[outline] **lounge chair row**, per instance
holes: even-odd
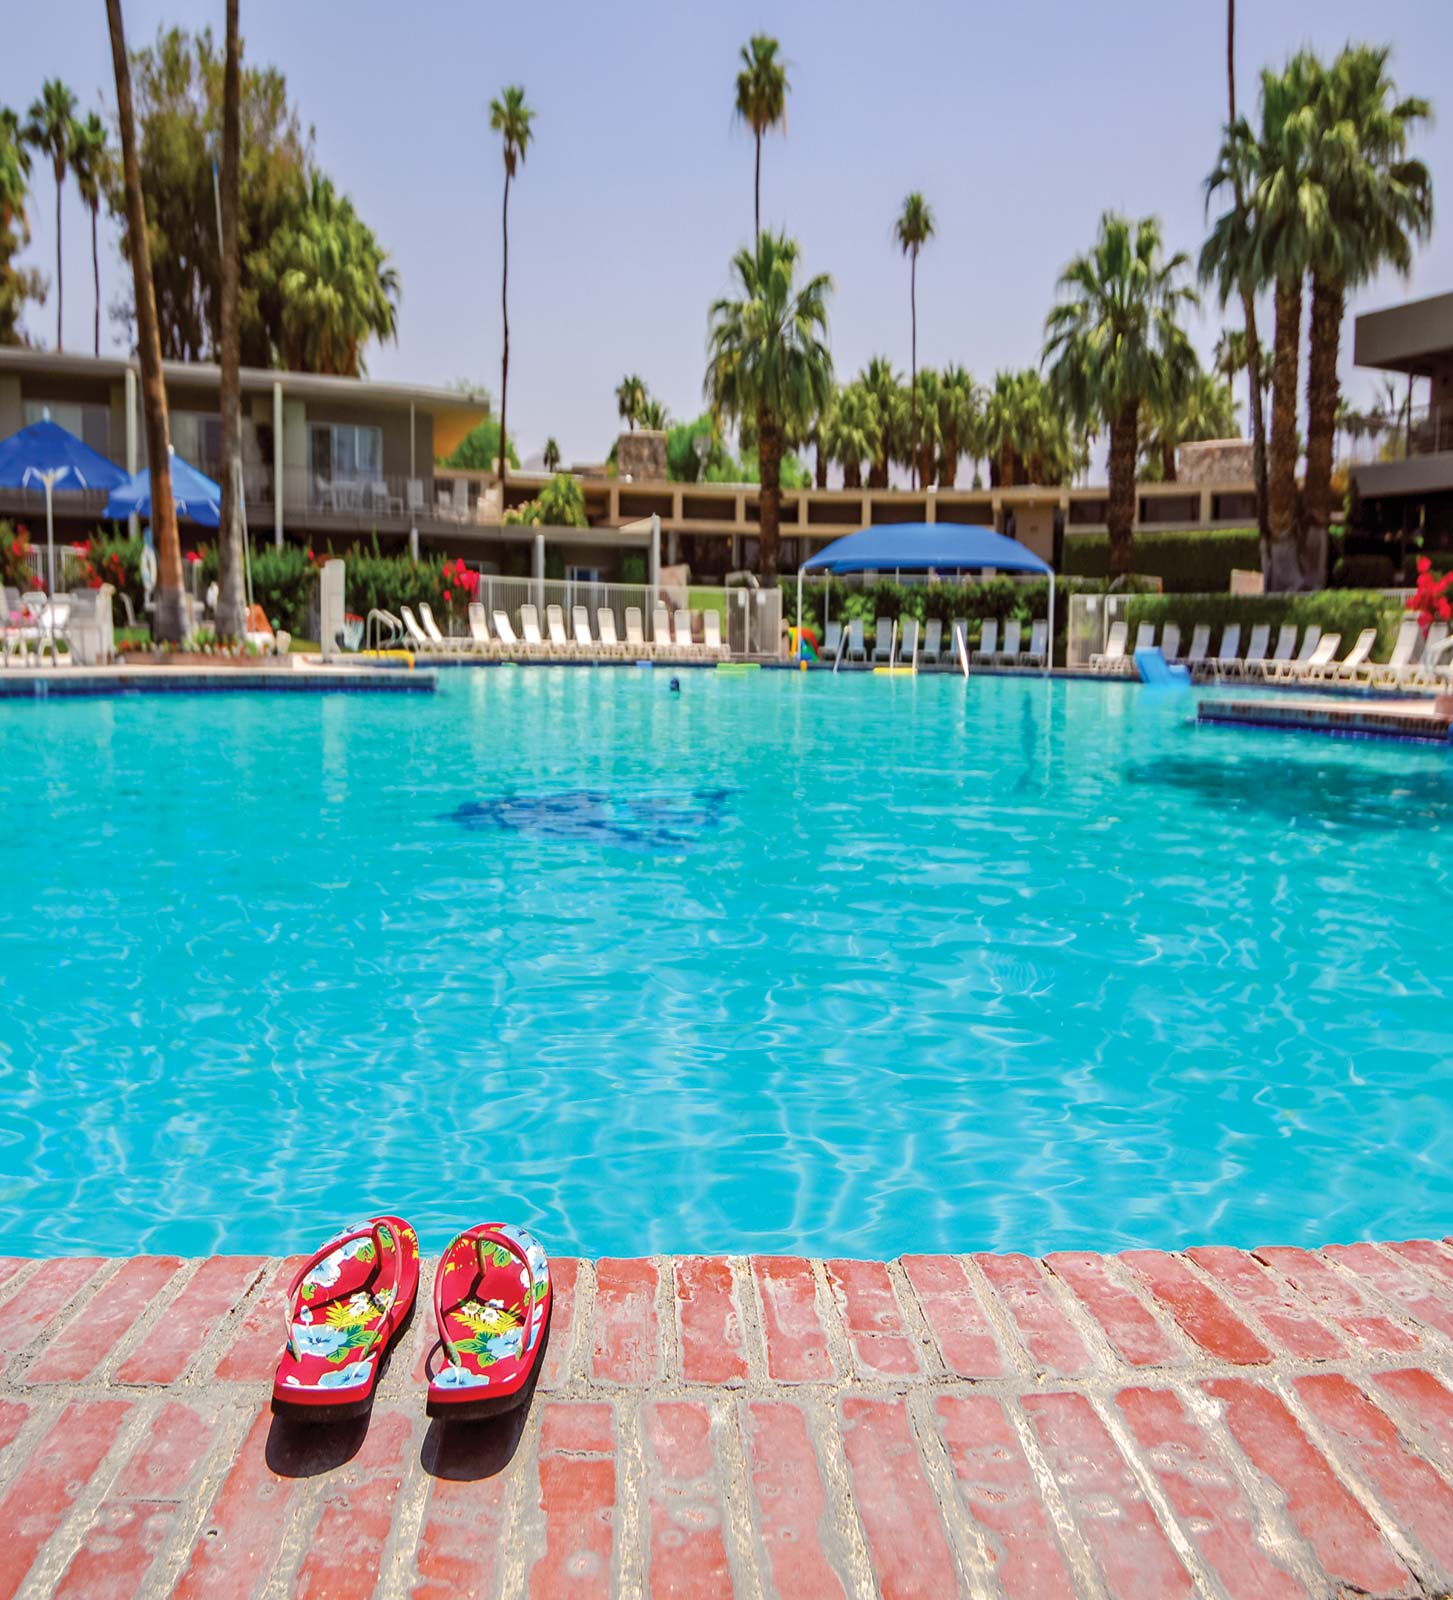
[[[537,607],[531,603],[520,606],[518,633],[507,611],[495,608],[490,618],[483,604],[474,601],[468,606],[469,635],[445,636],[439,628],[428,603],[420,603],[417,616],[409,605],[400,607],[401,622],[410,648],[421,654],[481,655],[512,659],[660,659],[665,660],[722,659],[727,653],[721,637],[720,614],[714,610],[703,611],[703,639],[698,643],[692,637],[692,614],[684,609],[676,611],[674,637],[671,614],[664,605],[654,608],[651,640],[646,640],[641,607],[624,608],[625,639],[618,636],[613,610],[607,607],[597,608],[594,634],[586,605],[572,606],[569,633],[562,605],[548,604],[543,633]]]
[[[930,619],[921,626],[914,616],[900,619],[895,630],[893,618],[879,617],[876,621],[875,644],[870,656],[866,646],[862,619],[849,620],[845,637],[842,622],[828,622],[825,632],[824,649],[827,658],[887,664],[957,662],[960,639],[967,650],[968,622],[965,618],[954,619],[952,641],[945,646],[941,619]],[[979,647],[972,652],[972,661],[987,665],[1041,667],[1045,664],[1048,634],[1047,620],[1041,619],[1032,622],[1027,648],[1023,647],[1023,627],[1017,619],[1007,621],[1001,645],[998,618],[987,618],[982,620]]]
[[[1387,661],[1372,660],[1379,630],[1364,628],[1345,656],[1339,657],[1341,633],[1324,633],[1319,625],[1308,625],[1299,645],[1296,624],[1282,624],[1272,649],[1270,624],[1252,626],[1244,656],[1241,652],[1241,623],[1225,625],[1217,654],[1210,654],[1211,625],[1196,624],[1183,662],[1198,681],[1236,679],[1289,683],[1326,682],[1397,688],[1447,688],[1453,681],[1453,643],[1446,623],[1434,623],[1424,641],[1417,618],[1404,618]],[[1089,658],[1091,671],[1126,675],[1133,670],[1133,651],[1128,649],[1128,624],[1122,620],[1112,623],[1105,650]],[[1167,662],[1180,661],[1180,629],[1176,623],[1166,623],[1159,646]],[[1156,624],[1140,623],[1137,629],[1134,650],[1156,647]]]

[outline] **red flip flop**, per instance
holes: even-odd
[[[285,1413],[328,1414],[330,1419],[358,1413],[370,1403],[385,1351],[409,1319],[417,1295],[420,1250],[414,1229],[401,1219],[382,1215],[347,1231],[321,1248],[297,1273],[288,1290],[286,1346],[275,1376],[273,1409]]]
[[[523,1401],[548,1329],[552,1300],[548,1260],[541,1244],[524,1229],[494,1223],[478,1225],[457,1236],[442,1258],[435,1278],[434,1307],[440,1338],[430,1364],[442,1354],[442,1361],[430,1374],[427,1410],[431,1417],[477,1418],[510,1409]]]

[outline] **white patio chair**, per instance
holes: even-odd
[[[664,605],[657,605],[653,608],[652,623],[652,639],[655,655],[664,659],[673,658],[676,652],[673,644],[669,609]]]
[[[1167,663],[1175,662],[1178,658],[1180,649],[1181,630],[1178,624],[1174,622],[1168,622],[1162,632],[1162,654]]]
[[[979,647],[972,652],[971,662],[989,663],[993,661],[997,652],[998,642],[998,618],[990,617],[982,620]]]
[[[1326,681],[1353,682],[1364,665],[1369,661],[1378,637],[1378,630],[1375,626],[1362,630],[1345,658],[1328,664],[1320,675]]]
[[[864,624],[861,618],[850,619],[848,626],[848,642],[844,656],[850,661],[855,659],[863,662],[867,661]]]
[[[460,643],[442,633],[438,626],[428,602],[419,602],[419,618],[423,625],[425,632],[436,649],[441,652],[451,652],[463,647]]]
[[[823,659],[836,661],[842,639],[843,630],[841,620],[829,621],[826,626],[823,644]]]
[[[655,653],[653,646],[645,639],[642,608],[634,606],[627,606],[624,614],[626,637],[626,654],[637,659],[651,658]]]
[[[578,604],[572,607],[572,628],[574,643],[578,652],[585,655],[598,655],[599,651],[591,632],[588,607]]]
[[[1144,622],[1138,623],[1132,655],[1135,651],[1154,648],[1156,626],[1154,622]]]
[[[1028,648],[1020,653],[1018,660],[1020,665],[1028,667],[1042,667],[1046,665],[1048,645],[1048,619],[1036,619],[1032,621]]]
[[[1022,632],[1022,625],[1018,617],[1006,619],[1001,647],[996,653],[994,659],[997,664],[1016,667],[1019,658]]]
[[[1223,628],[1220,652],[1204,664],[1203,672],[1218,679],[1228,673],[1239,669],[1241,624],[1232,622]]]
[[[901,620],[898,647],[898,662],[911,665],[914,661],[915,651],[918,644],[919,624],[916,618],[908,617]]]
[[[563,609],[559,604],[551,603],[546,606],[546,629],[550,654],[557,657],[564,657],[574,654],[574,646],[566,632]]]
[[[426,632],[410,607],[406,604],[400,606],[399,612],[411,649],[416,653],[436,653],[438,647]]]
[[[1380,664],[1368,661],[1356,673],[1359,680],[1374,685],[1391,687],[1399,685],[1410,672],[1420,636],[1418,618],[1410,616],[1401,621],[1388,661]]]
[[[1434,620],[1430,626],[1417,662],[1406,676],[1405,683],[1408,687],[1443,689],[1446,685],[1449,671],[1450,653],[1453,648],[1453,640],[1450,636],[1448,623]]]
[[[674,614],[674,628],[678,654],[684,658],[699,655],[701,651],[694,641],[691,612],[685,609],[677,609]]]
[[[1314,681],[1322,677],[1328,668],[1335,665],[1336,654],[1341,644],[1341,633],[1328,633],[1319,637],[1311,654],[1303,661],[1295,663],[1291,675],[1293,682]]]
[[[619,656],[624,654],[626,648],[617,633],[614,612],[610,607],[598,607],[597,612],[597,630],[602,651],[609,656]]]
[[[1266,658],[1270,634],[1270,624],[1255,624],[1252,629],[1245,656],[1239,660],[1226,665],[1224,669],[1227,676],[1234,676],[1244,679],[1258,673]]]
[[[704,648],[707,654],[722,657],[728,653],[721,632],[721,614],[716,608],[706,610],[703,614]]]
[[[517,635],[508,613],[502,609],[496,608],[492,614],[493,627],[498,640],[501,654],[514,658],[530,653],[525,644]]]
[[[1128,623],[1122,618],[1112,622],[1107,636],[1105,651],[1090,655],[1089,666],[1092,672],[1115,673],[1126,671],[1126,648],[1128,637]]]
[[[526,652],[537,656],[548,654],[547,647],[541,633],[538,611],[535,605],[527,603],[520,606],[521,642]]]
[[[1264,674],[1270,681],[1295,681],[1303,669],[1310,661],[1320,646],[1322,631],[1320,625],[1312,624],[1307,628],[1299,651],[1289,658],[1274,663]]]
[[[875,624],[875,642],[871,660],[875,663],[880,662],[890,663],[892,658],[894,633],[892,618],[878,617]]]
[[[1279,627],[1275,646],[1270,655],[1264,658],[1254,669],[1255,674],[1265,681],[1270,678],[1284,665],[1295,657],[1298,631],[1296,624],[1287,622]]]
[[[495,652],[496,643],[489,632],[486,609],[482,603],[475,601],[468,604],[469,638],[471,647],[476,653],[490,654]]]
[[[1201,623],[1194,625],[1190,646],[1187,652],[1184,664],[1190,669],[1193,677],[1204,669],[1209,651],[1211,631],[1210,624]]]
[[[933,618],[926,621],[923,642],[920,648],[920,659],[926,662],[939,663],[942,657],[942,619]]]

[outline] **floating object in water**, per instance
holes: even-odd
[[[616,795],[602,790],[580,789],[528,794],[509,791],[491,798],[464,802],[444,818],[472,832],[492,830],[529,834],[556,841],[583,841],[638,850],[680,849],[698,842],[702,834],[720,828],[732,791],[722,788],[698,789]]]

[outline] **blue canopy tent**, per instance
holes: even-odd
[[[220,526],[220,486],[173,452],[170,461],[170,473],[177,518],[213,528]],[[113,491],[106,507],[106,516],[120,521],[133,515],[149,519],[151,512],[150,469],[143,469]]]
[[[1055,603],[1055,575],[1052,566],[1019,542],[985,527],[947,523],[873,525],[834,541],[803,562],[798,571],[798,619],[802,616],[803,580],[806,572],[847,573],[871,571],[902,571],[948,573],[989,570],[1041,574],[1049,579],[1047,651],[1044,671],[1048,673],[1053,650]]]
[[[46,508],[48,560],[48,590],[53,596],[56,582],[54,542],[53,490],[58,486],[77,491],[109,491],[127,482],[127,474],[47,416],[0,442],[0,487],[18,488],[44,487]]]

